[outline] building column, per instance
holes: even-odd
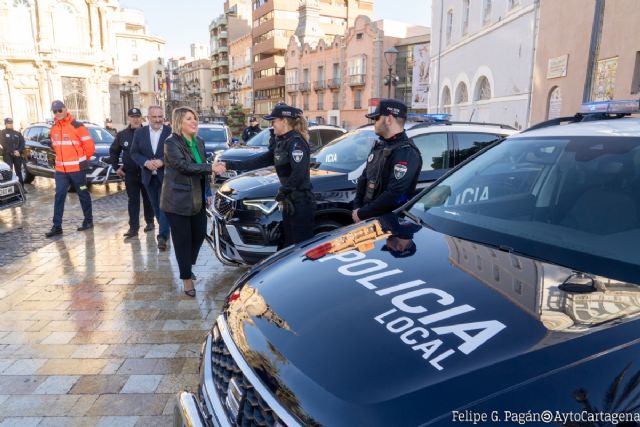
[[[11,89],[13,86],[13,77],[11,71],[11,65],[6,61],[0,61],[0,110],[4,117],[13,117],[13,113],[12,96]]]
[[[47,116],[46,112],[49,111],[50,106],[49,101],[50,86],[49,85],[47,67],[44,63],[40,62],[36,62],[35,66],[37,69],[38,93],[38,102],[40,106],[38,117],[38,120],[45,120]]]

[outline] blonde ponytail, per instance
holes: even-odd
[[[298,133],[305,141],[309,142],[309,135],[308,124],[306,120],[303,116],[300,116],[295,118],[287,118],[288,123],[292,130]]]

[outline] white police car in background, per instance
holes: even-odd
[[[12,169],[8,164],[1,160],[0,161],[0,210],[20,206],[25,202],[25,195],[22,186],[19,181],[18,176],[14,173]]]
[[[639,101],[586,105],[583,114],[546,123],[496,143],[449,172],[393,214],[345,227],[284,249],[246,272],[231,290],[202,350],[198,393],[180,393],[175,414],[177,425],[292,426],[305,425],[356,426],[446,426],[469,419],[468,414],[491,414],[491,421],[518,424],[522,415],[537,425],[550,420],[567,426],[553,414],[572,414],[581,418],[574,425],[597,425],[587,421],[607,412],[626,425],[639,425],[638,396],[640,389],[640,196],[640,119],[626,116],[640,112]]]

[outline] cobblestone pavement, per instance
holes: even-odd
[[[29,242],[31,250],[20,256],[2,258],[0,289],[0,426],[171,426],[175,393],[184,388],[193,390],[197,385],[198,357],[202,341],[216,316],[228,289],[242,271],[222,267],[205,243],[195,270],[197,295],[195,299],[183,294],[173,251],[157,252],[153,232],[125,242],[121,236],[127,229],[126,198],[103,189],[94,191],[94,197],[107,196],[96,201],[93,209],[97,226],[90,232],[76,232],[77,217],[65,215],[65,235],[52,241],[40,239],[40,234],[50,227],[52,191],[39,182],[30,187],[30,200],[27,206],[0,213],[0,241],[8,245]],[[76,196],[71,194],[66,212],[79,209]]]

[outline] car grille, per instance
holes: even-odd
[[[13,174],[11,170],[6,170],[2,169],[4,170],[0,170],[0,181],[8,181],[12,179]]]
[[[223,217],[228,218],[232,216],[234,209],[235,211],[236,202],[234,199],[227,196],[218,191],[215,198],[214,204],[214,208],[217,213]]]
[[[226,414],[235,426],[249,427],[258,426],[262,427],[285,426],[284,422],[278,418],[243,374],[233,359],[223,340],[213,343],[212,350],[213,381],[215,385],[217,394],[222,402],[226,401],[230,381],[233,377],[244,396],[240,402],[237,418],[235,418],[227,406],[223,404]]]
[[[267,244],[262,234],[262,233],[253,232],[249,232],[242,230],[240,232],[240,236],[243,242],[244,243],[250,245],[263,245]]]

